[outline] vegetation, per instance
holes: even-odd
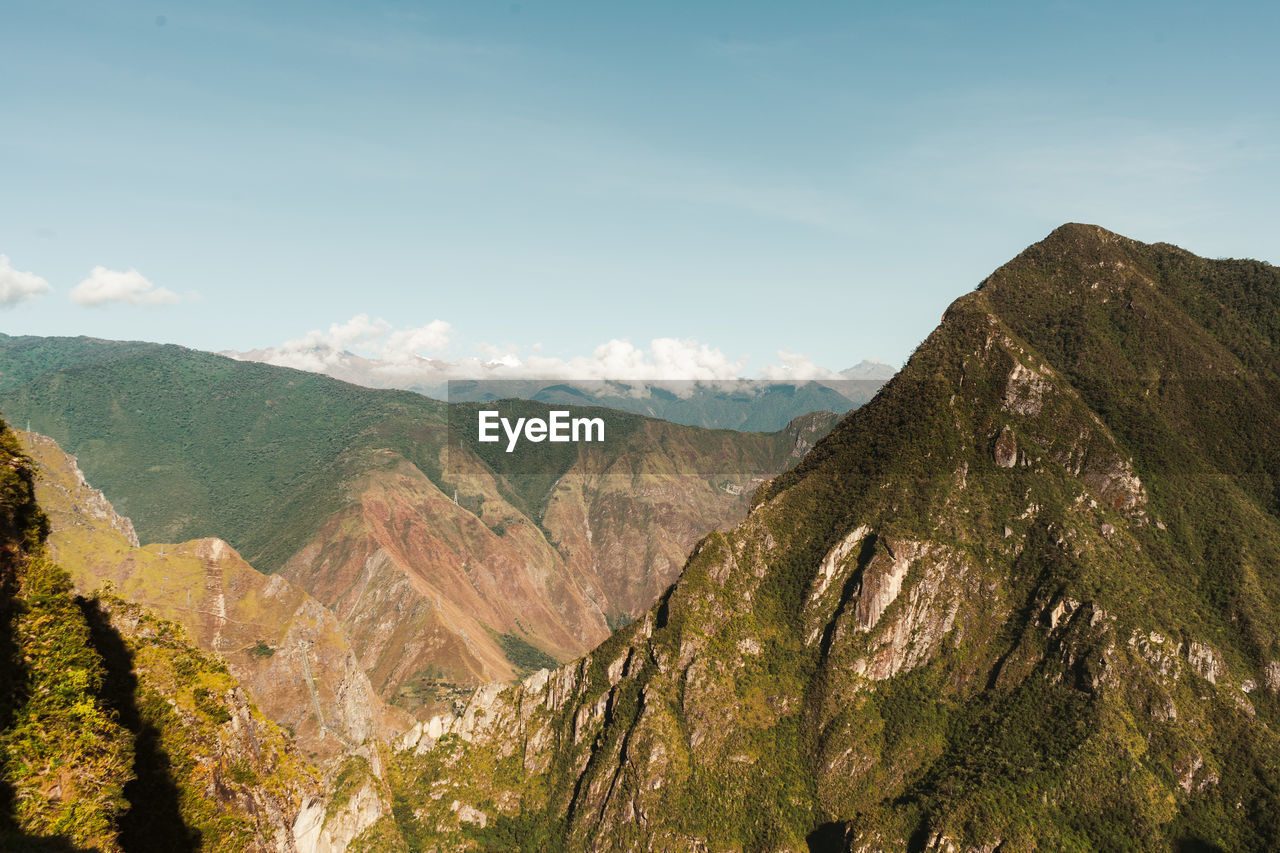
[[[141,540],[171,542],[214,536],[230,542],[255,568],[277,571],[344,502],[344,489],[387,449],[413,464],[450,496],[459,488],[446,466],[445,442],[451,433],[496,474],[500,495],[534,524],[539,524],[553,485],[578,458],[579,444],[528,444],[525,452],[507,455],[502,446],[478,442],[473,426],[478,404],[447,405],[415,393],[362,388],[319,375],[164,345],[77,339],[0,337],[0,411],[51,438],[78,459],[87,476],[135,526]],[[765,435],[675,426],[607,408],[573,408],[575,415],[606,419],[609,459],[634,450],[670,445],[686,475],[692,466],[708,480],[729,475],[738,480],[784,468],[794,444],[794,428]],[[548,404],[529,401],[506,401],[503,410],[511,416],[546,416]],[[832,424],[828,415],[807,420],[821,433]],[[494,520],[495,530],[506,533],[510,520]],[[475,495],[461,494],[460,502],[475,501]]]
[[[74,601],[68,576],[43,556],[42,543],[48,527],[35,502],[30,465],[19,450],[12,432],[0,421],[0,649],[2,672],[0,692],[0,847],[16,846],[28,837],[63,837],[79,845],[116,850],[116,821],[127,805],[123,793],[133,758],[129,734],[115,722],[99,696],[105,675],[102,659],[90,645],[88,628]]]
[[[559,664],[556,660],[545,652],[522,638],[513,634],[505,633],[499,634],[495,632],[494,636],[506,656],[522,677],[543,668],[554,668]]]
[[[1280,270],[1250,261],[1203,261],[1171,246],[1145,246],[1088,226],[1064,226],[951,306],[943,323],[876,399],[840,423],[794,470],[757,491],[751,516],[733,532],[708,534],[691,556],[680,579],[652,609],[547,683],[510,687],[453,731],[386,762],[392,812],[358,837],[353,849],[749,849],[1268,850],[1280,847]],[[157,621],[129,642],[140,668],[164,688],[139,692],[139,720],[151,720],[172,766],[183,824],[205,837],[237,841],[262,832],[208,803],[191,802],[193,764],[244,709],[224,668],[192,652]],[[26,543],[6,554],[5,663],[23,684],[40,684],[40,671],[15,650],[38,646],[25,615],[68,600],[39,560],[40,518],[24,492],[21,460],[0,481],[12,541]],[[437,479],[446,473],[424,450],[443,427],[398,398],[399,415],[369,415],[349,441],[396,448]],[[53,726],[74,710],[111,722],[104,667],[79,654],[82,632],[59,624],[68,639],[38,647],[79,661],[85,677],[51,700]],[[11,792],[46,791],[22,773],[34,745],[21,738],[33,692],[4,700],[5,774]],[[269,764],[237,757],[217,769],[223,785],[303,784],[281,748]],[[522,475],[496,454],[488,461],[512,506],[534,513],[554,477]],[[9,393],[32,401],[102,366],[90,360],[29,376]],[[286,505],[320,512],[327,481],[314,472],[288,482]],[[546,654],[515,633],[494,638],[522,671],[546,665]],[[82,825],[108,834],[122,807],[107,788]],[[29,832],[63,808],[45,796],[34,819],[12,806],[10,832]],[[291,391],[284,374],[255,373],[259,407]],[[353,758],[333,779],[347,796],[370,778],[367,764]],[[136,347],[120,357],[168,371],[187,361]],[[77,769],[113,753],[68,744]],[[94,410],[120,424],[122,400],[105,395]],[[546,471],[562,470],[568,457],[547,445]],[[427,666],[418,675],[425,690],[448,674]],[[63,401],[60,419],[96,423]],[[99,747],[115,742],[109,724],[92,737]],[[234,417],[271,419],[247,404]]]
[[[108,625],[120,626],[121,651],[137,678],[131,694],[122,705],[121,719],[132,719],[137,743],[149,750],[148,765],[140,768],[139,781],[144,782],[133,801],[147,804],[139,823],[121,827],[128,850],[196,849],[229,853],[255,848],[283,828],[271,824],[267,807],[292,811],[301,791],[314,790],[317,774],[300,760],[284,732],[249,708],[223,661],[196,648],[181,626],[115,596],[104,593],[91,603]],[[236,728],[229,724],[233,717],[241,718]]]
[[[82,845],[110,845],[117,818],[127,804],[123,795],[133,757],[129,734],[116,723],[99,697],[103,679],[103,663],[88,641],[88,629],[75,604],[67,575],[43,557],[29,557],[19,580],[18,600],[23,611],[16,622],[14,639],[26,664],[25,683],[19,688],[23,694],[0,740],[6,779],[16,794],[15,821],[24,831],[37,835],[65,836]]]
[[[143,541],[181,541],[214,535],[228,540],[256,566],[277,569],[332,510],[342,475],[342,455],[351,448],[392,446],[425,468],[439,469],[436,452],[443,443],[444,405],[416,394],[370,390],[299,371],[237,361],[180,347],[74,339],[2,338],[0,351],[8,376],[0,407],[12,419],[29,419],[33,430],[51,437],[80,460],[89,480],[107,493],[118,511],[133,520]]]

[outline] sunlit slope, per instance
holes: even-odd
[[[38,467],[22,451],[14,434],[0,423],[0,849],[28,851],[182,849],[255,852],[294,850],[292,824],[304,801],[323,802],[319,774],[300,757],[290,737],[253,707],[222,660],[197,648],[181,626],[108,592],[88,597],[77,593],[69,576],[51,557],[43,542],[50,524],[36,501]],[[88,508],[97,523],[118,523],[104,504]]]

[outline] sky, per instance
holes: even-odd
[[[937,323],[947,304],[1064,221],[1091,222],[1140,240],[1173,242],[1201,255],[1280,261],[1280,63],[1274,59],[1280,3],[950,3],[380,2],[80,2],[0,0],[0,330],[9,334],[76,335],[169,342],[215,351],[297,352],[308,347],[346,348],[368,357],[569,365],[587,360],[673,375],[765,375],[847,367],[867,357],[900,364]]]

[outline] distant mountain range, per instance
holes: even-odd
[[[510,398],[540,401],[552,405],[570,405],[606,407],[691,426],[773,433],[784,428],[797,417],[822,410],[842,415],[871,399],[885,379],[841,379],[797,383],[762,380],[690,381],[602,381],[512,380],[450,381],[445,392],[450,402],[487,402]]]
[[[411,390],[436,399],[457,402],[477,402],[505,398],[531,399],[551,403],[603,406],[692,426],[768,432],[780,430],[795,418],[818,410],[844,414],[869,400],[883,383],[893,376],[897,368],[878,360],[865,360],[834,375],[812,380],[731,379],[727,380],[607,380],[564,377],[512,378],[508,366],[498,363],[473,365],[469,373],[448,362],[422,358],[413,370],[400,363],[391,364],[318,345],[307,361],[323,368],[323,374],[366,387]],[[223,355],[242,360],[293,366],[300,354],[291,350],[287,359],[275,348],[243,352],[227,351]],[[468,378],[444,380],[458,374]],[[476,370],[492,375],[473,376]]]

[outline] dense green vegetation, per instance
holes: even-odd
[[[506,656],[516,668],[521,677],[543,668],[554,668],[559,664],[556,660],[544,651],[520,637],[509,633],[495,634],[495,638]]]
[[[89,641],[89,630],[73,599],[69,577],[42,554],[47,524],[35,503],[31,469],[8,428],[0,421],[0,668],[0,848],[23,845],[28,837],[61,837],[80,845],[115,849],[116,822],[127,804],[122,792],[131,775],[132,745],[126,731],[115,722],[99,695],[104,679],[104,663]]]
[[[26,665],[25,682],[19,687],[23,695],[0,739],[5,777],[16,793],[15,820],[25,831],[40,835],[66,836],[82,844],[102,844],[112,837],[119,814],[127,806],[123,793],[133,756],[129,735],[116,723],[100,698],[104,664],[88,640],[88,629],[75,604],[67,575],[42,556],[29,559],[19,581],[21,614],[16,625],[16,641]]]

